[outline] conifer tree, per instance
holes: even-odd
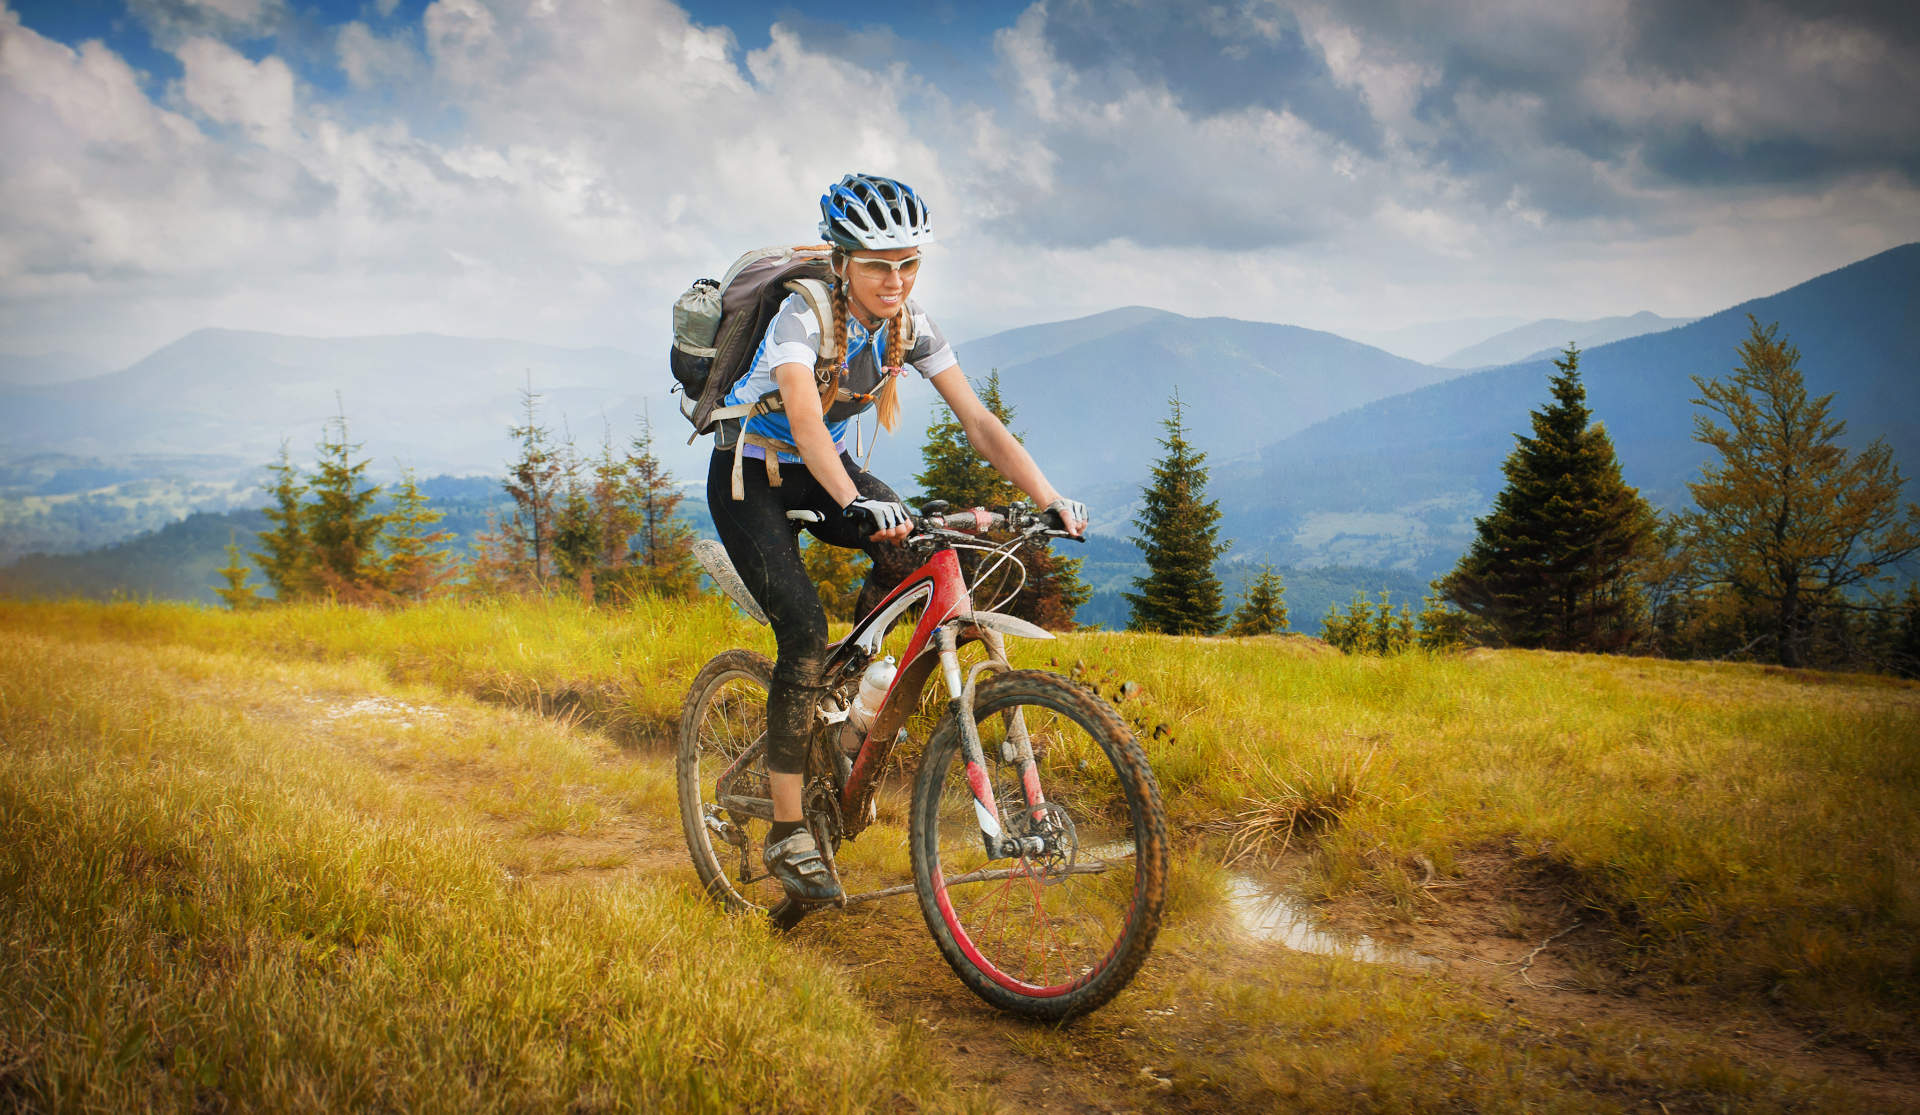
[[[393,492],[385,541],[385,553],[381,582],[386,591],[396,598],[414,601],[426,599],[436,594],[453,575],[452,558],[444,546],[456,536],[448,531],[431,528],[444,517],[442,513],[429,507],[427,498],[419,489],[414,471],[408,467]]]
[[[922,447],[924,469],[914,477],[924,493],[916,502],[943,499],[957,508],[1007,505],[1022,499],[1021,493],[974,450],[966,440],[964,428],[949,408],[937,407]],[[1091,589],[1078,578],[1083,559],[1063,557],[1044,542],[1021,546],[1017,554],[1025,570],[1025,582],[1005,610],[1049,629],[1072,629],[1076,610],[1091,596]],[[1002,395],[997,369],[991,373],[979,396],[984,406],[1011,430],[1014,411]],[[971,582],[976,567],[974,555],[963,555],[963,569]]]
[[[829,620],[852,621],[855,617],[857,599],[872,563],[864,551],[832,545],[806,535],[801,553],[804,566],[816,586],[820,600]]]
[[[235,539],[230,533],[230,539],[225,548],[228,564],[216,570],[224,580],[224,585],[215,587],[216,593],[232,611],[245,611],[258,607],[261,602],[253,588],[248,583],[253,569],[243,556]]]
[[[1170,401],[1170,415],[1162,422],[1168,434],[1158,442],[1166,452],[1155,464],[1152,483],[1143,490],[1144,507],[1133,523],[1141,533],[1132,539],[1145,557],[1149,575],[1133,580],[1138,592],[1123,594],[1131,607],[1130,630],[1180,634],[1214,634],[1222,628],[1222,587],[1213,563],[1231,544],[1217,542],[1219,510],[1217,501],[1206,500],[1205,454],[1188,443],[1177,387]]]
[[[938,499],[960,508],[980,506],[1004,506],[1021,498],[1020,492],[970,446],[961,423],[949,407],[939,403],[928,426],[922,448],[923,470],[913,477],[924,493],[914,501],[919,504]],[[979,394],[983,405],[1006,424],[1012,414],[1000,392],[997,370],[993,371]]]
[[[302,521],[312,552],[313,572],[322,590],[342,600],[362,602],[377,596],[383,570],[378,548],[388,518],[372,509],[382,489],[365,481],[366,461],[353,459],[360,445],[349,441],[347,421],[343,413],[330,420],[319,446],[320,454],[308,490],[313,499],[302,507]]]
[[[1364,590],[1357,592],[1344,613],[1335,605],[1331,605],[1323,623],[1323,639],[1344,653],[1381,655],[1396,654],[1410,649],[1417,644],[1417,626],[1409,606],[1403,604],[1397,613],[1392,606],[1389,590],[1381,590],[1377,606],[1369,600]]]
[[[1558,371],[1550,380],[1553,402],[1532,414],[1532,437],[1516,435],[1517,446],[1502,465],[1507,481],[1490,514],[1478,520],[1476,540],[1441,584],[1446,599],[1484,622],[1496,641],[1515,646],[1597,651],[1620,650],[1639,633],[1639,571],[1650,554],[1656,516],[1637,490],[1624,483],[1614,448],[1602,424],[1592,423],[1578,369],[1578,349],[1570,345],[1554,363]]]
[[[551,549],[555,574],[562,582],[572,584],[581,600],[592,603],[596,598],[596,576],[602,569],[602,518],[593,500],[593,487],[583,475],[584,467],[570,433],[557,453],[558,475],[554,487],[555,497],[552,513]]]
[[[1263,564],[1257,578],[1251,582],[1243,594],[1242,603],[1233,615],[1228,631],[1232,636],[1248,636],[1278,633],[1286,630],[1288,625],[1288,610],[1284,600],[1284,585],[1280,576],[1275,573],[1271,565]]]
[[[562,464],[551,445],[549,431],[537,423],[539,397],[529,385],[521,391],[524,421],[510,431],[520,445],[520,458],[511,464],[503,487],[515,504],[505,517],[490,516],[490,528],[476,539],[476,555],[472,569],[474,582],[492,591],[523,592],[543,590],[553,572],[553,531]]]
[[[650,419],[643,416],[640,435],[632,440],[632,448],[619,474],[624,480],[628,514],[620,520],[632,533],[636,589],[660,596],[686,599],[698,593],[700,572],[691,550],[695,539],[692,527],[677,513],[684,496],[676,489],[671,474],[654,452]]]
[[[1329,604],[1328,611],[1322,620],[1322,639],[1344,653],[1351,654],[1363,653],[1374,625],[1374,611],[1372,603],[1364,591],[1357,591],[1344,613],[1337,604]]]
[[[277,461],[267,466],[274,479],[266,488],[273,503],[262,511],[274,527],[256,534],[262,550],[249,553],[261,569],[267,585],[280,602],[290,602],[311,596],[316,588],[311,548],[306,534],[302,510],[306,484],[283,441]]]
[[[1416,643],[1422,650],[1443,651],[1467,645],[1475,641],[1471,632],[1471,617],[1450,604],[1440,593],[1440,583],[1434,582],[1429,586],[1434,591],[1423,597],[1421,610],[1416,619]]]
[[[1697,508],[1682,517],[1690,558],[1702,584],[1727,594],[1749,622],[1760,628],[1783,667],[1801,666],[1818,612],[1843,605],[1847,592],[1890,580],[1888,569],[1920,550],[1920,505],[1901,503],[1903,481],[1887,445],[1879,438],[1856,456],[1837,443],[1847,424],[1830,416],[1831,394],[1810,399],[1799,369],[1799,351],[1778,334],[1778,323],[1763,326],[1750,315],[1750,335],[1740,346],[1741,363],[1727,380],[1692,379],[1702,396],[1692,401],[1710,413],[1695,418],[1695,438],[1719,452],[1720,461],[1705,468],[1700,482],[1688,484]]]

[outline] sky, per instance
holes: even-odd
[[[752,246],[813,241],[822,189],[850,169],[900,177],[927,198],[938,233],[917,296],[950,335],[962,338],[1134,304],[1361,334],[1453,318],[1708,314],[1920,237],[1920,14],[1911,0],[1681,3],[1676,0],[1394,0],[1155,3],[1146,0],[938,1],[900,5],[637,0],[0,0],[0,353],[75,352],[116,367],[204,326],[329,336],[425,332],[665,351],[673,296]]]

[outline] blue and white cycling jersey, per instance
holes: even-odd
[[[783,364],[798,363],[811,370],[817,365],[821,343],[819,321],[800,294],[790,294],[775,314],[747,372],[726,395],[723,406],[752,402],[778,389],[772,371]],[[855,395],[874,393],[881,382],[880,362],[887,345],[887,324],[870,333],[852,314],[848,321],[847,367],[840,384]],[[959,363],[953,349],[930,318],[909,298],[906,309],[912,316],[915,341],[905,361],[927,379]],[[746,430],[762,437],[792,443],[791,428],[785,413],[764,413],[748,418]],[[834,404],[826,414],[826,423],[838,449],[846,451],[846,433],[854,416],[872,406],[868,404]],[[718,449],[731,449],[737,440],[738,420],[724,422],[715,443]],[[763,458],[766,452],[751,443],[741,450],[746,457]],[[779,453],[781,463],[801,463],[797,454]]]

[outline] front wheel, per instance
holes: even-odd
[[[1052,673],[1010,670],[980,683],[973,710],[982,743],[985,776],[993,791],[1000,827],[1008,836],[1028,838],[1029,853],[1012,859],[992,856],[984,845],[959,727],[950,715],[927,744],[915,785],[910,826],[914,879],[922,913],[943,956],[965,984],[990,1004],[1027,1017],[1058,1020],[1091,1011],[1108,1001],[1132,979],[1151,950],[1162,914],[1168,857],[1164,815],[1156,782],[1131,731],[1106,702]],[[1024,732],[1038,758],[1033,802],[1007,740]]]

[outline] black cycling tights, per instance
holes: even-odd
[[[711,461],[706,495],[719,537],[740,577],[769,618],[776,636],[777,654],[768,701],[768,769],[778,773],[803,773],[806,744],[828,643],[828,621],[816,589],[802,562],[795,525],[785,518],[787,510],[810,509],[824,516],[823,521],[806,527],[820,542],[864,550],[874,562],[858,599],[856,614],[864,616],[917,565],[904,545],[874,542],[844,513],[803,464],[782,464],[780,487],[770,486],[763,461],[743,461],[744,501],[731,496],[732,452],[716,451]],[[862,497],[898,502],[897,493],[843,454],[840,459]]]

